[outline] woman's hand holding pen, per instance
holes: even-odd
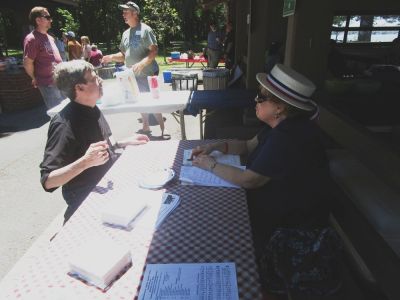
[[[206,144],[208,145],[204,145],[198,146],[192,150],[192,154],[190,158],[192,160],[196,157],[200,155],[206,155],[210,154],[214,149],[215,151],[214,145],[216,144]]]

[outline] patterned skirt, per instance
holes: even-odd
[[[342,244],[340,238],[332,228],[328,227],[327,228],[310,230],[304,229],[298,229],[278,228],[266,244],[260,262],[262,283],[266,289],[273,293],[280,294],[294,294],[299,293],[309,295],[327,295],[335,293],[341,286],[341,262]]]

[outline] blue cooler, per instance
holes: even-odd
[[[163,71],[163,75],[164,83],[172,83],[172,72],[167,70],[165,71]]]
[[[180,57],[180,52],[171,52],[171,58],[174,59],[179,59]]]

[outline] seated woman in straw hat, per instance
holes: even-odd
[[[301,293],[310,293],[325,294],[334,292],[340,285],[337,257],[340,249],[340,243],[332,229],[328,225],[329,205],[330,201],[328,164],[324,149],[320,141],[320,131],[313,119],[318,106],[310,99],[316,86],[301,74],[281,64],[277,64],[269,74],[259,73],[256,77],[261,87],[255,100],[257,117],[266,124],[265,128],[251,140],[222,142],[200,146],[193,150],[193,164],[246,189],[257,259],[260,265],[263,284],[270,292],[290,294]],[[247,155],[246,171],[219,163],[209,155],[214,149],[225,153]]]

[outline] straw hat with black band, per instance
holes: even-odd
[[[317,110],[317,105],[312,101],[311,97],[317,87],[311,82],[311,81],[301,74],[286,66],[281,64],[276,64],[269,74],[263,73],[258,73],[256,76],[257,81],[266,89],[278,98],[290,105],[302,110],[309,111]]]

